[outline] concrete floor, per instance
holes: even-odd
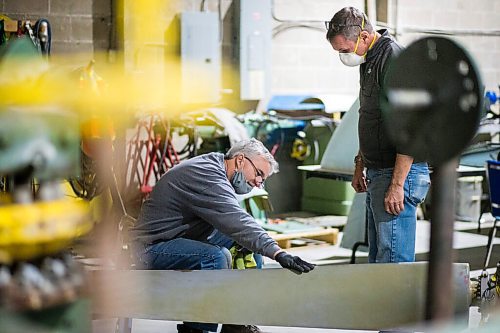
[[[481,234],[477,234],[477,223],[465,222],[456,222],[454,228],[454,237],[453,241],[456,252],[456,258],[455,262],[466,262],[470,264],[472,270],[478,270],[483,268],[483,265],[488,237],[488,233],[492,226],[493,217],[486,215],[482,227]],[[351,249],[339,247],[344,233],[340,232],[338,241],[336,245],[313,245],[301,247],[294,247],[288,250],[289,252],[299,256],[306,260],[322,263],[349,263],[352,252]],[[416,244],[416,261],[425,261],[428,259],[430,235],[430,223],[420,219],[417,223]],[[490,261],[488,267],[493,268],[500,259],[500,233],[497,232],[497,236],[494,240],[494,245]],[[357,251],[356,256],[356,263],[367,263],[367,252]],[[276,263],[272,260],[265,257],[265,264],[275,267]]]
[[[182,322],[170,321],[163,321],[139,319],[132,319],[132,333],[177,333],[176,325]],[[369,333],[378,331],[362,330],[321,329],[317,328],[284,327],[268,326],[258,326],[264,333]],[[485,326],[480,324],[480,314],[477,307],[471,307],[469,313],[469,324],[468,328],[460,327],[460,330],[452,329],[445,333],[468,332],[489,332],[490,324]],[[110,319],[102,320],[93,320],[93,333],[109,333],[114,332],[116,325],[116,319]],[[408,327],[406,328],[400,328],[399,332],[420,332],[425,330],[418,327]],[[495,318],[495,324],[500,319],[500,315]],[[220,324],[218,331],[222,328]],[[490,331],[495,333],[495,330]],[[500,327],[495,325],[496,328]]]
[[[132,322],[132,333],[177,333],[176,325],[182,322],[166,321],[161,321],[138,319],[134,319]],[[359,333],[374,332],[372,331],[365,331],[351,330],[347,331],[343,330],[327,329],[302,328],[286,327],[258,326],[261,330],[267,333],[340,333],[344,332],[355,333]],[[97,321],[93,320],[93,333],[104,333],[113,332],[115,326],[116,320],[99,320]],[[221,324],[219,326],[218,332],[221,328]]]

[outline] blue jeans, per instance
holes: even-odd
[[[418,204],[423,202],[430,186],[430,179],[428,167],[426,163],[416,163],[413,164],[405,181],[404,188],[404,210],[397,216],[387,213],[384,208],[384,201],[386,192],[391,182],[393,170],[393,168],[377,169],[367,169],[367,179],[368,185],[366,203],[366,215],[368,230],[369,252],[369,263],[410,262],[414,262],[415,256],[416,212]]]
[[[180,238],[173,239],[165,242],[160,242],[144,247],[138,251],[137,255],[141,268],[156,270],[182,270],[186,269],[195,270],[205,270],[230,269],[232,260],[229,250],[234,244],[234,240],[215,230],[206,242]],[[208,331],[216,331],[219,324],[201,323],[185,322],[184,324],[192,328]],[[258,268],[262,268],[262,255],[253,254]]]

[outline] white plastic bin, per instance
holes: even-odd
[[[480,215],[481,208],[482,186],[483,176],[470,176],[468,177],[461,177],[457,179],[455,210],[455,217],[457,221],[476,222]]]

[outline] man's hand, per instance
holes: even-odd
[[[290,270],[297,274],[307,273],[314,269],[315,265],[307,262],[303,260],[297,256],[293,256],[285,252],[280,252],[276,255],[275,259],[282,267]]]
[[[396,184],[391,184],[388,189],[385,196],[384,203],[385,211],[390,214],[398,216],[404,209],[404,190],[403,186],[395,185]]]
[[[357,193],[366,192],[367,188],[366,177],[365,178],[363,167],[359,165],[356,165],[351,185]]]
[[[413,157],[407,155],[397,154],[394,168],[390,186],[389,187],[385,195],[384,202],[384,207],[386,212],[393,215],[399,215],[404,209],[404,187],[405,181],[413,162]]]

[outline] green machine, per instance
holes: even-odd
[[[321,150],[318,149],[320,158],[319,163],[317,158],[310,157],[304,161],[304,165],[301,169],[305,170],[304,175],[302,202],[302,210],[320,214],[347,216],[350,211],[355,193],[350,184],[349,176],[354,172],[352,159],[356,154],[359,146],[356,129],[358,116],[359,102],[357,99],[343,117],[340,123],[332,134],[326,135],[324,128],[322,132],[309,134],[310,137],[317,137],[320,141],[318,145]],[[312,173],[306,171],[314,171],[320,169],[328,172],[330,176],[326,178],[322,177],[309,177]],[[335,174],[342,175],[338,177],[334,177]]]

